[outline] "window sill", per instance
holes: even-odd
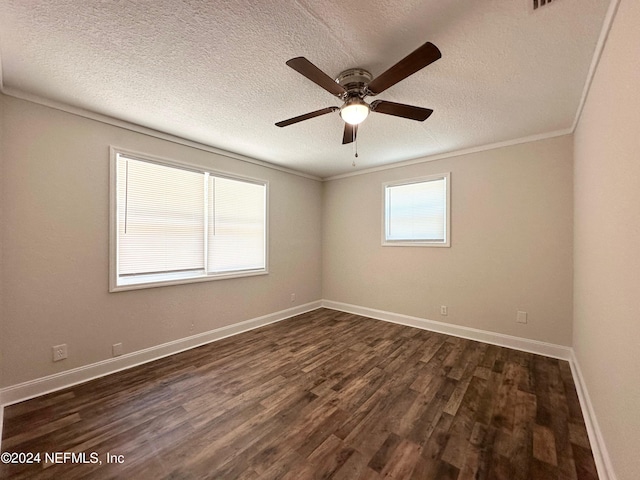
[[[133,277],[125,280],[121,279],[119,284],[112,280],[109,290],[109,292],[115,292],[144,289],[160,287],[195,283],[219,280],[264,275],[268,274],[268,270],[263,269],[258,270],[236,271],[227,273],[213,274],[202,274],[172,278],[167,278],[160,280],[149,281],[149,277],[145,278],[137,278]]]
[[[441,247],[450,248],[450,242],[441,242],[403,241],[383,241],[381,245],[384,247],[386,246],[397,247]]]

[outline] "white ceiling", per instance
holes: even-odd
[[[9,94],[35,96],[109,116],[320,177],[326,177],[395,162],[562,130],[572,127],[610,0],[557,0],[533,12],[530,0],[349,0],[216,0],[133,0],[111,1],[85,0],[0,0],[0,56],[4,91]],[[337,112],[283,128],[274,127],[275,122],[340,103],[337,99],[284,64],[287,59],[303,55],[333,78],[346,68],[361,67],[371,71],[375,77],[428,40],[442,51],[442,58],[375,98],[431,108],[436,112],[423,123],[374,113],[360,127],[358,137],[359,158],[353,168],[353,145],[341,145],[343,124]]]

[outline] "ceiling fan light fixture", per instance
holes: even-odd
[[[361,99],[357,97],[353,97],[346,101],[344,105],[341,107],[340,112],[341,118],[347,123],[353,125],[357,125],[366,119],[370,111],[369,105]]]

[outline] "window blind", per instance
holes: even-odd
[[[211,173],[182,165],[115,152],[112,161],[115,182],[112,209],[112,238],[116,247],[111,249],[110,286],[111,291],[134,288],[201,281],[238,276],[267,274],[267,183],[256,180],[249,180]]]
[[[213,273],[234,270],[248,270],[265,268],[266,201],[266,185],[245,182],[222,177],[210,176],[209,181],[208,261],[208,272]]]
[[[205,222],[204,217],[205,181],[202,173],[136,160],[118,154],[117,163],[118,272],[120,276],[195,270],[204,270],[204,239]]]
[[[446,178],[441,178],[428,181],[389,186],[385,187],[386,200],[386,240],[391,241],[445,241],[446,225]]]

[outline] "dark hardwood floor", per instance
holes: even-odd
[[[490,479],[596,479],[596,471],[570,368],[567,362],[325,309],[321,309],[112,375],[5,408],[2,449],[8,452],[41,452],[42,462],[29,465],[0,465],[1,478],[277,479]],[[84,452],[86,462],[94,461],[93,452],[102,463],[77,464],[70,458],[64,463],[44,463],[44,452]],[[107,463],[107,452],[115,459],[123,463]]]

